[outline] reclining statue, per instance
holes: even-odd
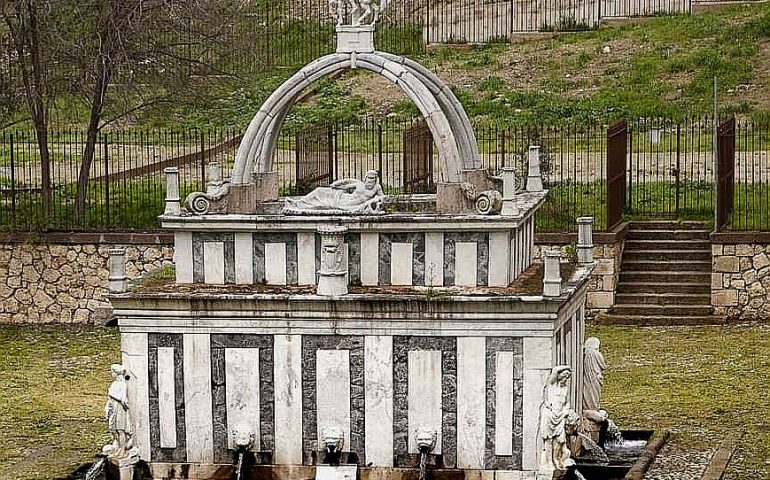
[[[353,179],[343,179],[335,181],[328,187],[319,187],[303,197],[298,199],[286,198],[283,214],[377,214],[384,213],[382,209],[382,201],[385,196],[381,186],[378,181],[378,171],[370,170],[365,173],[364,181]]]

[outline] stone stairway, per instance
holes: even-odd
[[[710,232],[702,222],[632,222],[626,238],[614,306],[600,321],[615,324],[642,324],[653,325],[721,323],[721,319],[711,315],[711,245],[709,239]]]

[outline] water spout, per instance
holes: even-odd
[[[99,475],[103,471],[105,463],[105,459],[106,458],[102,457],[94,463],[86,473],[83,478],[83,480],[95,480]]]
[[[416,444],[420,453],[420,471],[419,480],[427,480],[427,456],[434,449],[437,439],[437,433],[436,431],[424,428],[418,428],[416,431]]]
[[[420,471],[419,480],[427,480],[427,475],[426,471],[427,459],[428,452],[427,448],[420,448]]]
[[[244,455],[245,451],[244,449],[239,447],[235,474],[235,480],[241,480],[243,463]]]

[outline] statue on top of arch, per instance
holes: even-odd
[[[372,26],[376,24],[382,14],[388,9],[388,0],[329,0],[329,6],[331,14],[335,18],[337,26],[344,25],[359,26],[368,25]],[[349,24],[345,21],[349,15]]]

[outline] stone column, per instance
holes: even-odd
[[[109,257],[108,261],[109,277],[108,275],[109,289],[110,293],[124,293],[127,289],[127,281],[125,259],[125,248],[119,247],[111,248],[108,252]]]
[[[318,231],[321,237],[321,261],[317,291],[317,295],[334,296],[343,295],[348,293],[347,276],[347,263],[344,257],[344,236],[348,229],[344,226],[319,226]]]
[[[526,184],[526,191],[531,192],[542,191],[543,187],[540,166],[540,146],[530,146],[528,154],[528,174]]]
[[[519,214],[519,210],[515,198],[516,192],[515,171],[515,167],[510,166],[502,167],[503,191],[502,208],[500,214],[506,216],[515,216]]]
[[[166,175],[167,187],[165,201],[165,208],[164,215],[180,215],[181,213],[179,177],[179,169],[176,167],[168,167],[163,170]]]
[[[577,251],[578,263],[583,264],[593,263],[593,255],[592,251],[593,247],[592,232],[593,217],[577,217],[578,230]]]
[[[561,253],[558,251],[546,251],[543,256],[544,260],[543,291],[543,296],[548,297],[553,297],[561,295],[561,284],[562,280],[560,276],[560,267]]]

